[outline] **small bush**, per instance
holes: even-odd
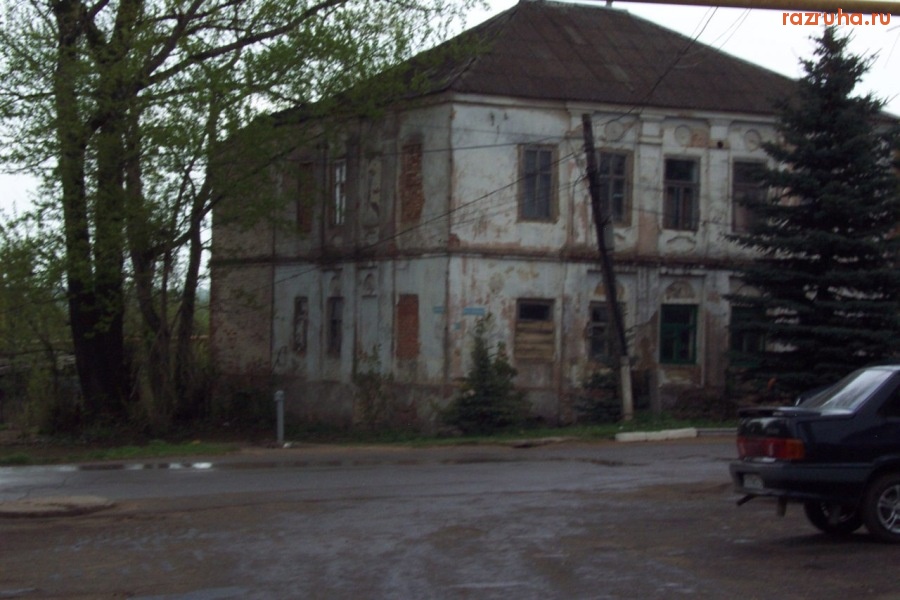
[[[489,316],[478,321],[475,332],[472,354],[472,367],[465,379],[459,393],[445,412],[443,418],[445,423],[460,430],[465,434],[488,434],[525,423],[528,413],[528,404],[523,393],[515,389],[513,381],[517,373],[516,369],[510,364],[503,344],[499,342],[492,356],[485,336],[490,318]]]
[[[380,361],[378,355],[379,347],[375,346],[371,353],[362,353],[355,368],[352,379],[355,386],[354,395],[354,422],[369,432],[379,431],[388,427],[390,423],[393,400],[393,385],[394,381],[392,375],[382,373]]]
[[[584,380],[581,387],[576,393],[574,404],[574,409],[577,422],[599,424],[614,423],[620,421],[622,417],[622,410],[618,380],[613,370],[606,372],[594,372]]]
[[[212,416],[214,421],[238,430],[268,429],[275,425],[275,409],[272,392],[260,385],[248,380],[244,385],[231,385],[222,395],[218,403],[213,406],[213,412]]]
[[[0,466],[25,466],[33,464],[33,460],[30,455],[21,452],[17,452],[9,455],[0,457]]]
[[[679,395],[671,409],[672,416],[679,419],[713,421],[726,421],[734,418],[737,413],[737,402],[724,394],[721,390],[704,388],[705,389],[692,389],[686,390]]]

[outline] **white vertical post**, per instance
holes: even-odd
[[[631,369],[630,360],[628,356],[620,356],[620,388],[622,396],[622,416],[624,421],[631,421],[634,415],[634,411],[632,390]]]

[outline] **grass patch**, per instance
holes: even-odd
[[[33,464],[33,459],[29,454],[21,452],[16,452],[6,455],[0,455],[0,466],[24,466]]]
[[[66,445],[57,445],[49,444],[26,449],[18,448],[0,448],[0,466],[19,466],[104,461],[126,461],[142,459],[176,457],[205,456],[219,456],[237,451],[241,445],[234,443],[209,443],[203,442],[171,443],[157,440],[144,445],[129,445],[95,448]]]
[[[656,431],[687,428],[715,428],[736,427],[737,421],[709,421],[677,419],[668,415],[654,416],[648,413],[637,413],[632,421],[603,424],[587,424],[562,427],[536,426],[511,428],[488,435],[431,436],[411,431],[386,431],[370,432],[356,431],[324,426],[315,426],[308,428],[295,428],[287,431],[286,439],[293,442],[310,443],[363,445],[361,444],[399,445],[408,447],[471,444],[497,444],[527,438],[562,437],[585,441],[613,440],[617,433],[639,431]]]
[[[239,445],[223,443],[206,443],[197,441],[186,443],[172,443],[156,440],[146,445],[131,445],[92,450],[87,455],[88,460],[130,460],[142,458],[160,458],[180,456],[221,455],[230,453],[239,449]]]
[[[491,436],[474,436],[443,438],[431,441],[437,444],[472,443],[507,443],[516,440],[538,438],[566,438],[583,441],[605,441],[615,439],[616,434],[626,432],[645,431],[649,432],[673,429],[694,428],[725,428],[737,426],[737,421],[722,422],[714,421],[680,420],[667,416],[659,417],[639,414],[632,421],[615,423],[574,425],[563,427],[533,427],[504,431]]]
[[[564,427],[520,427],[488,435],[452,436],[429,436],[413,431],[397,431],[363,432],[319,425],[302,428],[291,428],[286,433],[286,439],[290,442],[353,445],[394,445],[408,447],[505,444],[516,440],[540,438],[566,438],[584,441],[597,441],[612,440],[618,432],[654,431],[692,427],[701,428],[736,427],[736,421],[720,422],[676,419],[669,416],[655,416],[639,413],[632,421],[606,424],[575,425]],[[51,442],[25,447],[18,445],[0,448],[0,466],[16,466],[107,461],[129,461],[178,457],[205,456],[220,456],[238,451],[242,443],[235,441],[242,438],[236,431],[225,442],[169,442],[156,439],[145,444],[105,444],[101,446],[90,446],[61,442]],[[264,438],[270,441],[274,439],[272,433],[253,432],[247,436],[245,441]]]

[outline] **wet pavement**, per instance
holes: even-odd
[[[900,548],[878,544],[862,533],[840,544],[817,534],[793,507],[783,519],[776,518],[774,506],[760,501],[736,509],[726,469],[734,453],[732,438],[634,444],[560,444],[526,447],[467,447],[418,449],[305,447],[247,453],[222,460],[34,469],[0,469],[0,501],[82,493],[115,501],[113,508],[73,518],[0,519],[0,598],[280,599],[285,598],[545,599],[550,598],[775,598],[900,598],[900,584],[889,565],[898,564]]]
[[[108,499],[95,496],[48,496],[36,498],[26,498],[19,500],[0,503],[0,518],[42,518],[84,515],[113,507],[114,503]]]

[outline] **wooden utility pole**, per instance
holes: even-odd
[[[633,404],[631,374],[631,368],[624,323],[617,298],[617,294],[611,244],[607,244],[606,229],[610,222],[610,207],[602,205],[600,201],[600,184],[596,153],[594,145],[593,130],[591,115],[585,113],[582,117],[584,142],[587,161],[587,172],[593,217],[595,227],[608,312],[612,317],[616,338],[617,353],[619,357],[619,377],[623,419],[627,421],[633,418]]]

